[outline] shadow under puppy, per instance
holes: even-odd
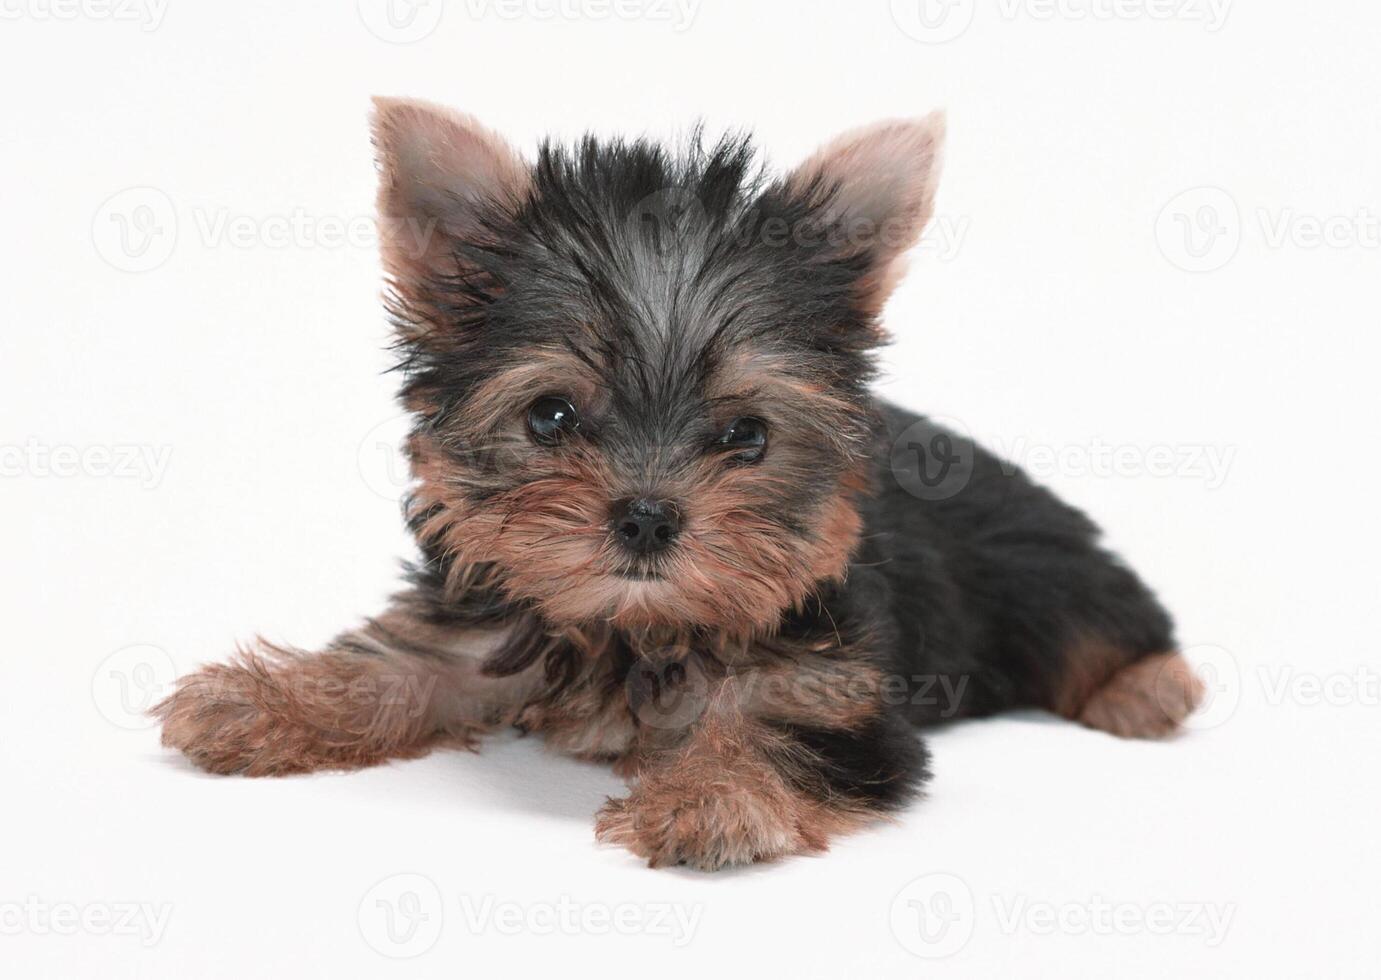
[[[1121,736],[1164,736],[1195,707],[1201,687],[1174,648],[1171,620],[1137,577],[1098,545],[1096,525],[1015,470],[952,434],[870,395],[881,308],[932,212],[943,131],[940,115],[878,124],[838,137],[780,180],[765,176],[743,138],[673,152],[641,140],[545,144],[532,164],[471,118],[423,102],[378,99],[374,119],[384,263],[402,360],[402,402],[416,419],[407,446],[415,483],[406,514],[423,556],[389,609],[314,654],[260,643],[186,677],[158,709],[165,741],[211,772],[273,775],[375,764],[514,724],[577,756],[615,762],[633,788],[597,814],[597,834],[651,861],[712,868],[823,849],[829,838],[904,805],[926,777],[926,753],[913,725],[1034,705]],[[962,480],[939,493],[900,478],[939,445],[957,459]]]

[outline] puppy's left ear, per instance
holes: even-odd
[[[859,284],[860,302],[870,314],[878,312],[905,271],[904,254],[916,244],[933,214],[946,126],[944,113],[937,111],[920,118],[885,121],[845,133],[822,147],[787,176],[787,193],[806,200],[822,212],[821,219],[830,229],[834,239],[850,252],[862,252],[868,268]]]

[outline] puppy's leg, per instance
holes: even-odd
[[[1012,706],[1037,705],[1096,729],[1126,738],[1157,738],[1172,734],[1200,703],[1204,688],[1185,659],[1177,653],[1170,617],[1147,587],[1129,570],[1099,548],[1071,548],[1043,559],[1055,569],[1047,574],[1057,584],[1043,590],[1036,581],[1026,582],[1026,589],[1039,599],[1013,598],[1007,605],[1002,628],[1007,637],[1006,649],[981,679],[991,687],[995,679],[1007,680],[1006,689]]]
[[[1104,679],[1089,693],[1081,692],[1077,683],[1068,693],[1061,712],[1087,726],[1126,738],[1159,738],[1173,733],[1201,702],[1204,691],[1203,684],[1180,653],[1169,652],[1142,657],[1108,671],[1104,669]],[[1117,663],[1125,658],[1105,658]]]
[[[656,731],[639,757],[636,786],[627,798],[609,801],[597,817],[596,831],[600,840],[620,844],[654,865],[683,864],[706,870],[826,849],[830,838],[874,820],[907,801],[925,775],[925,748],[901,716],[886,709],[873,685],[875,677],[863,672],[848,690],[816,688],[809,683],[812,666],[796,663],[727,678],[713,686],[704,712],[682,732]],[[765,690],[762,682],[775,674],[787,682],[776,692]],[[837,676],[840,666],[821,659],[814,664]]]
[[[162,744],[181,750],[196,765],[211,772],[257,776],[297,773],[326,768],[347,769],[372,765],[391,757],[416,757],[443,743],[469,746],[478,732],[513,719],[532,681],[525,675],[491,679],[480,672],[484,657],[504,640],[502,629],[459,629],[440,625],[427,616],[425,602],[405,595],[383,615],[339,637],[320,652],[311,653],[259,643],[241,651],[230,663],[209,665],[181,679],[175,691],[152,711],[163,722]]]

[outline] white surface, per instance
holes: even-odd
[[[1381,194],[1381,12],[1367,2],[1232,4],[1218,30],[1191,18],[1207,4],[1022,3],[956,0],[929,40],[969,27],[947,43],[920,43],[914,6],[703,1],[689,22],[571,16],[481,2],[421,7],[416,44],[382,42],[352,4],[61,4],[14,0],[1,27],[4,325],[0,338],[0,585],[8,634],[0,649],[4,859],[0,861],[0,962],[6,977],[443,977],[496,975],[959,976],[1363,976],[1376,974],[1378,673],[1375,661],[1377,234]],[[375,188],[363,113],[370,92],[420,95],[467,108],[530,150],[540,135],[752,125],[776,163],[792,162],[834,131],[879,117],[949,107],[951,136],[939,217],[959,246],[924,248],[890,311],[887,393],[910,405],[958,420],[1090,510],[1174,609],[1193,656],[1214,666],[1218,698],[1189,735],[1169,744],[1129,744],[1032,714],[937,732],[930,797],[893,825],[840,842],[829,855],[717,876],[649,871],[623,852],[594,846],[590,817],[617,779],[517,739],[356,774],[267,781],[206,778],[159,749],[154,729],[121,727],[167,673],[222,656],[253,633],[310,645],[380,606],[407,551],[384,447],[397,435],[372,243],[329,245],[332,227],[364,238]],[[1193,255],[1175,234],[1207,204],[1234,234]],[[383,931],[389,901],[408,892],[428,918],[399,946]],[[119,252],[119,215],[156,232],[145,252]],[[1123,446],[1118,476],[1091,473],[1100,446]],[[130,477],[100,454],[149,453]],[[147,903],[162,925],[140,915],[114,930],[126,903]],[[1310,220],[1325,221],[1331,243],[1310,245]],[[90,907],[85,925],[68,923],[64,906]]]

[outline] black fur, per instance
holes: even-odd
[[[890,712],[879,715],[862,726],[850,729],[830,729],[785,725],[775,726],[800,750],[804,750],[807,765],[790,765],[791,760],[784,760],[783,771],[789,774],[798,789],[820,800],[841,800],[884,812],[896,810],[910,802],[930,775],[928,768],[929,751],[899,715]]]
[[[860,558],[885,580],[898,633],[895,668],[907,677],[949,677],[951,689],[964,691],[957,705],[942,704],[943,716],[930,705],[911,706],[910,719],[923,723],[991,713],[1018,706],[1052,706],[1071,651],[1082,637],[1093,636],[1122,652],[1127,661],[1174,649],[1173,627],[1167,613],[1136,575],[1097,543],[1101,532],[1091,520],[1030,480],[1024,472],[963,438],[898,407],[882,404],[883,436],[878,455],[878,492],[867,507],[869,529]],[[904,430],[921,445],[931,445],[937,433],[948,435],[955,452],[969,457],[953,465],[968,468],[967,480],[955,493],[923,501],[906,492],[890,470],[905,463],[906,449],[896,444]]]

